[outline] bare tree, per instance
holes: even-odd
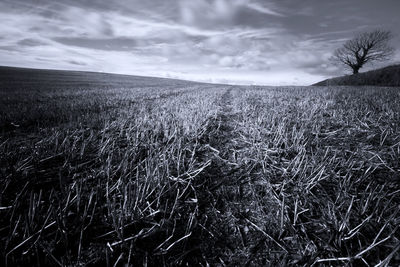
[[[336,50],[332,58],[333,61],[346,66],[352,70],[353,74],[357,74],[362,67],[366,64],[375,61],[382,61],[390,59],[394,52],[394,48],[389,45],[389,41],[390,41],[392,37],[392,33],[390,31],[378,30],[374,30],[376,31],[362,33],[352,39],[347,41],[342,47]]]

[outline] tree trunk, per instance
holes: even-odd
[[[359,69],[361,68],[357,67],[353,67],[353,75],[356,74],[360,73],[359,72]]]

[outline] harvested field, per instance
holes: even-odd
[[[398,88],[370,87],[269,87],[213,85],[163,79],[96,76],[65,76],[50,71],[40,81],[9,79],[14,72],[3,72],[0,81],[0,243],[2,266],[36,265],[47,266],[116,266],[131,265],[164,266],[187,265],[220,266],[332,265],[369,266],[396,266],[400,264],[400,92]]]

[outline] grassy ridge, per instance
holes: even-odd
[[[316,86],[367,86],[365,85],[374,86],[400,86],[400,65],[393,65],[387,67],[358,74],[354,75],[350,75],[328,79],[315,84],[313,85]]]
[[[90,88],[95,90],[111,88],[122,88],[155,87],[177,85],[184,86],[188,84],[196,84],[195,82],[191,82],[179,80],[171,79],[148,77],[125,75],[94,72],[71,71],[55,70],[49,70],[22,68],[0,66],[0,84],[2,91],[7,90],[34,90],[39,88],[42,91],[51,90],[49,91],[70,89],[73,90],[78,90],[83,88],[88,89]]]
[[[123,264],[156,266],[169,265],[296,265],[329,264],[336,265],[399,264],[399,258],[400,152],[400,92],[394,88],[351,88],[329,87],[283,88],[220,86],[170,81],[159,86],[117,87],[109,86],[100,90],[91,87],[43,89],[31,83],[28,90],[1,90],[1,97],[0,174],[0,230],[2,261],[10,266],[23,265],[114,265]]]

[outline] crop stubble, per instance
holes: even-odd
[[[1,171],[0,226],[2,259],[10,266],[25,263],[48,265],[142,264],[153,265],[258,265],[367,264],[396,265],[399,261],[399,216],[400,94],[397,88],[313,87],[247,87],[198,84],[142,88],[115,88],[62,90],[46,90],[2,92],[1,123],[0,155]]]

